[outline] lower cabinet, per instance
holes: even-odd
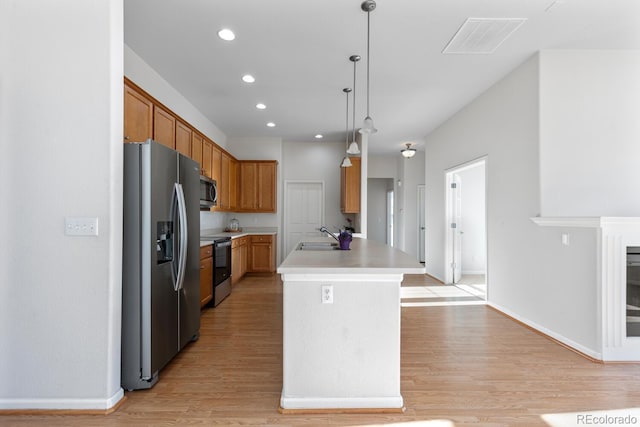
[[[248,260],[248,247],[250,239],[248,236],[237,238],[232,240],[232,285],[236,284],[245,274],[247,272]]]
[[[209,245],[200,248],[200,303],[202,307],[212,300],[213,296],[213,245]]]
[[[270,273],[276,271],[276,264],[275,260],[276,256],[276,239],[275,235],[252,235],[251,238],[249,258],[249,272],[259,272]]]
[[[248,235],[232,239],[232,285],[238,283],[246,273],[271,273],[276,271],[276,235]]]

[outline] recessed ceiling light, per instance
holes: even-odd
[[[255,82],[255,78],[251,75],[249,74],[247,74],[242,76],[242,80],[247,83],[253,83]]]
[[[232,30],[225,28],[218,31],[218,36],[223,40],[227,41],[231,41],[235,39],[235,35]]]
[[[266,109],[266,105],[262,103],[258,103],[257,105],[256,103],[256,108],[262,110]]]
[[[269,127],[274,127],[276,126],[274,122],[268,122],[266,125]]]
[[[318,139],[322,139],[323,137],[323,135],[322,134],[319,134],[315,135],[315,138]]]

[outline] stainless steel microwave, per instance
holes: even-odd
[[[206,209],[217,205],[217,182],[205,176],[200,175],[200,209]]]

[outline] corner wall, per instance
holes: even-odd
[[[124,395],[120,385],[120,335],[122,246],[123,0],[67,1],[62,3],[43,0],[15,1],[0,2],[0,138],[2,153],[0,157],[0,190],[3,202],[0,220],[5,225],[0,254],[0,409],[106,409],[115,405]],[[69,237],[64,235],[64,219],[69,216],[98,217],[99,237]]]
[[[487,155],[488,303],[503,311],[593,356],[598,358],[596,262],[597,236],[591,231],[574,229],[571,233],[572,245],[561,245],[561,229],[541,229],[529,219],[540,214],[539,135],[539,56],[535,55],[484,93],[428,136],[426,145],[427,273],[440,279],[444,278],[445,222],[445,170]]]

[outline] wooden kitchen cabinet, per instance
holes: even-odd
[[[184,123],[177,119],[176,125],[175,138],[176,151],[180,152],[186,156],[191,157],[192,133],[193,133],[190,127]]]
[[[229,210],[233,212],[236,211],[238,203],[237,204],[238,194],[238,183],[239,165],[239,161],[232,157],[230,159],[229,184]]]
[[[271,273],[276,271],[276,239],[274,235],[252,235],[249,248],[249,268],[248,272],[257,273]]]
[[[200,175],[206,175],[203,166],[203,144],[204,138],[196,132],[192,132],[191,149],[191,158],[199,164],[201,170]]]
[[[230,167],[230,157],[226,152],[221,152],[220,169],[220,179],[218,183],[219,195],[219,199],[218,206],[220,210],[225,211],[230,210]]]
[[[357,157],[352,157],[350,158],[352,165],[351,167],[341,167],[341,196],[340,207],[342,213],[360,213],[361,172],[361,158]]]
[[[250,240],[248,236],[237,238],[232,240],[232,285],[235,285],[247,273],[248,259],[248,248]]]
[[[200,248],[200,303],[202,307],[212,300],[213,296],[213,245],[209,245]]]
[[[212,144],[211,167],[211,178],[216,181],[218,190],[217,201],[217,205],[210,210],[217,211],[221,210],[221,207],[223,202],[220,190],[222,186],[221,177],[221,160],[222,152],[221,148],[214,144]]]
[[[124,84],[124,133],[123,131],[124,142],[140,142],[145,141],[153,136],[153,105],[152,101],[131,86]]]
[[[276,188],[277,166],[277,161],[240,161],[239,184],[239,211],[244,212],[260,212],[275,213],[277,209],[277,193]]]
[[[153,130],[153,139],[158,142],[170,148],[175,149],[176,119],[172,114],[166,111],[158,105],[154,105]]]
[[[210,178],[213,178],[212,173],[212,161],[213,143],[204,138],[202,148],[202,174]]]

